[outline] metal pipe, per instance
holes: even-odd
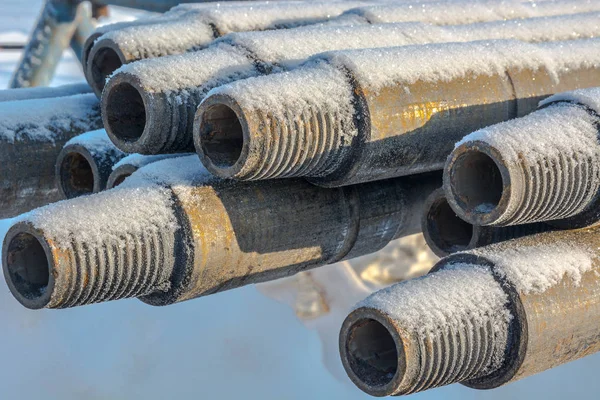
[[[121,184],[130,176],[139,169],[152,163],[166,159],[181,157],[189,155],[185,153],[181,154],[166,154],[152,155],[130,154],[123,158],[113,166],[112,171],[109,176],[106,186],[106,189],[111,189]]]
[[[335,19],[340,22],[345,21],[353,23],[362,20],[374,24],[413,21],[417,20],[442,25],[468,24],[472,23],[515,19],[536,17],[551,16],[600,11],[600,4],[595,0],[582,1],[578,0],[563,0],[536,2],[501,2],[487,0],[489,1],[455,2],[440,1],[436,2],[425,2],[421,4],[392,2],[369,5],[347,11]]]
[[[117,146],[127,152],[147,154],[193,151],[193,116],[200,102],[212,88],[235,80],[289,69],[300,62],[320,52],[353,48],[385,47],[434,42],[468,41],[473,39],[503,36],[531,41],[570,39],[574,37],[591,37],[600,35],[600,12],[567,16],[536,18],[516,21],[504,21],[452,27],[440,27],[419,23],[409,23],[332,27],[306,27],[298,29],[235,33],[222,38],[208,48],[200,51],[148,60],[142,60],[123,67],[108,80],[102,102],[104,121],[108,134]],[[177,79],[162,80],[165,69]]]
[[[459,143],[448,159],[445,170],[445,188],[449,204],[460,217],[474,224],[497,226],[505,226],[544,221],[560,227],[583,227],[597,222],[600,216],[600,147],[598,140],[600,129],[600,89],[595,88],[564,94],[552,101],[548,106],[522,118],[488,127],[468,135]],[[577,105],[578,97],[579,93],[581,98]]]
[[[423,234],[428,245],[437,256],[443,257],[456,252],[468,250],[508,240],[551,230],[551,226],[544,223],[536,223],[505,227],[493,227],[474,225],[461,219],[452,209],[448,203],[443,188],[439,188],[431,194],[425,202],[421,225]]]
[[[427,276],[379,291],[357,305],[344,322],[340,335],[340,351],[343,364],[351,380],[363,391],[376,396],[408,394],[457,382],[479,389],[494,388],[586,356],[600,350],[600,269],[598,254],[600,231],[596,229],[543,233],[493,245],[442,259]]]
[[[280,29],[311,24],[330,19],[351,8],[365,3],[354,1],[342,1],[344,2],[270,3],[258,4],[246,7],[240,6],[213,8],[203,8],[190,10],[172,20],[164,20],[148,25],[133,26],[107,32],[95,41],[88,55],[86,75],[96,94],[100,96],[107,78],[122,65],[138,60],[176,54],[205,47],[218,37],[230,32],[275,29]]]
[[[92,93],[92,89],[86,83],[77,83],[75,84],[71,84],[54,87],[46,87],[24,88],[0,90],[0,102],[27,100],[62,97],[75,95],[78,94]]]
[[[155,162],[139,170],[117,188],[80,199],[60,202],[30,213],[12,226],[5,237],[3,263],[12,293],[27,308],[63,308],[134,296],[152,305],[165,305],[238,287],[294,274],[300,271],[379,250],[391,240],[420,230],[417,215],[427,194],[440,184],[440,174],[383,181],[341,189],[322,189],[301,180],[251,183],[237,183],[213,178],[201,166],[196,155]],[[29,257],[20,254],[37,254]]]
[[[99,103],[93,93],[56,98],[47,98],[0,103],[0,159],[3,163],[0,167],[0,218],[12,217],[40,206],[59,200],[59,196],[54,177],[54,167],[57,156],[64,144],[73,137],[83,132],[102,127]]]
[[[532,44],[513,41],[471,42],[329,52],[292,71],[239,81],[216,88],[201,103],[196,116],[194,138],[197,151],[206,168],[218,177],[251,180],[306,176],[315,184],[331,187],[412,174],[442,168],[456,141],[467,133],[495,123],[522,116],[534,110],[540,100],[554,93],[600,84],[600,39]]]
[[[39,86],[47,86],[51,80],[57,65],[62,56],[63,51],[68,47],[72,37],[79,23],[86,11],[85,5],[76,0],[47,0],[42,10],[19,64],[10,81],[9,87],[13,88]]]
[[[115,147],[106,134],[104,128],[79,135],[68,141],[57,156],[55,167],[55,178],[59,193],[62,199],[69,199],[102,191],[106,189],[108,180],[114,165],[127,155]]]
[[[70,46],[73,51],[82,65],[83,67],[84,55],[84,47],[88,38],[94,33],[96,26],[96,21],[93,16],[93,12],[90,6],[82,8],[82,13],[79,24],[77,26],[70,41]]]
[[[138,9],[147,11],[163,13],[180,4],[191,3],[195,5],[195,3],[202,3],[204,2],[209,3],[213,0],[94,0],[94,3],[98,4],[124,7]],[[245,2],[242,0],[237,0],[233,1],[229,0],[225,0],[225,4],[230,3],[240,3]],[[254,2],[248,0],[250,4]]]

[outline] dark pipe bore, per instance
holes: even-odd
[[[45,293],[49,283],[50,278],[49,269],[49,262],[45,251],[39,240],[32,234],[26,232],[22,232],[15,235],[7,245],[5,273],[7,279],[14,290],[24,299],[35,300]],[[29,308],[37,308],[26,304]]]
[[[62,190],[67,198],[72,198],[87,194],[93,193],[94,189],[94,176],[92,167],[90,163],[82,154],[73,152],[66,155],[61,162],[59,174],[60,178],[60,183]]]
[[[423,230],[428,243],[434,252],[439,256],[445,256],[451,253],[467,249],[472,242],[474,229],[473,225],[465,221],[458,217],[447,201],[442,190],[438,190],[432,194],[434,198],[426,209],[426,213],[424,223]]]
[[[474,150],[467,150],[456,159],[450,180],[456,200],[463,209],[469,213],[479,213],[483,214],[488,213],[497,207],[502,196],[503,190],[503,182],[501,172],[494,160],[485,154]]]
[[[386,327],[379,322],[373,319],[366,319],[357,323],[352,327],[347,339],[346,347],[348,352],[348,361],[355,375],[362,381],[371,386],[382,386],[388,384],[396,374],[398,366],[398,351],[394,339]]]
[[[112,73],[123,65],[123,64],[118,54],[114,49],[108,47],[104,47],[97,50],[92,56],[91,63],[88,59],[91,76],[92,84],[97,93],[101,93],[105,85],[107,79]]]
[[[140,138],[143,134],[146,123],[146,112],[143,98],[134,86],[126,82],[122,82],[115,86],[107,93],[106,120],[112,134],[118,138],[126,142],[133,142]]]
[[[242,152],[244,142],[243,129],[238,117],[232,108],[222,104],[215,104],[205,110],[202,116],[202,122],[200,126],[200,131],[202,147],[205,156],[217,167],[222,167],[226,168],[231,167],[239,160]]]

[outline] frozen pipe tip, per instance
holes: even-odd
[[[132,165],[125,164],[118,167],[114,170],[112,172],[109,176],[106,187],[107,190],[118,186],[121,184],[138,169]]]
[[[3,244],[2,262],[5,279],[12,294],[24,307],[31,309],[40,309],[45,307],[50,301],[54,286],[53,259],[50,247],[42,235],[30,223],[20,222],[11,227],[5,237]]]
[[[425,202],[422,220],[422,230],[427,243],[434,253],[440,257],[444,257],[452,253],[465,250],[471,248],[474,234],[474,226],[458,217],[447,201],[444,191],[440,188],[433,192]]]
[[[381,313],[371,309],[361,308],[352,312],[345,320],[341,329],[339,346],[343,365],[349,377],[357,387],[370,395],[380,397],[397,394],[397,388],[400,387],[406,370],[406,358],[402,339],[398,333],[398,329],[394,327],[393,321]]]
[[[145,132],[147,121],[147,105],[145,93],[140,87],[136,79],[132,79],[132,76],[128,74],[116,74],[109,82],[103,94],[101,104],[104,126],[108,135],[113,143],[121,150],[128,153],[144,152],[144,148],[139,148],[141,140]]]
[[[104,34],[101,32],[93,32],[85,41],[83,46],[82,53],[82,64],[85,72],[87,69],[87,67],[90,53],[94,44],[96,40],[102,36]],[[90,81],[87,82],[91,85]],[[88,78],[86,75],[86,79]]]
[[[474,225],[484,226],[493,224],[505,210],[510,196],[510,180],[509,173],[503,162],[500,154],[485,143],[475,141],[463,144],[454,150],[450,156],[444,170],[444,188],[448,203],[457,214],[464,220]]]
[[[99,99],[102,94],[107,78],[113,74],[116,70],[126,63],[126,59],[119,47],[111,39],[99,39],[94,44],[88,54],[86,68],[86,75],[88,82],[94,91]]]
[[[58,189],[61,195],[65,199],[70,199],[81,196],[94,193],[99,191],[99,172],[95,161],[87,149],[79,145],[73,145],[65,146],[57,158],[56,167],[56,176]]]
[[[223,95],[214,95],[206,99],[199,107],[195,117],[194,128],[194,141],[197,153],[205,167],[213,174],[222,178],[236,178],[241,173],[242,169],[246,169],[249,158],[249,144],[248,125],[241,107],[231,97]]]

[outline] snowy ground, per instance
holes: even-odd
[[[21,307],[9,294],[4,281],[0,280],[0,399],[159,399],[169,398],[280,399],[363,399],[368,397],[346,381],[335,379],[321,362],[321,343],[316,333],[305,328],[297,319],[292,309],[267,298],[252,286],[164,308],[152,308],[134,299],[67,310],[49,311],[29,311]],[[596,379],[596,372],[600,365],[600,355],[595,355],[494,391],[477,391],[454,385],[415,395],[419,399],[529,399],[533,398],[562,399],[567,396],[582,399],[596,399],[600,390],[600,380]],[[0,0],[0,42],[24,40],[41,5],[41,0]],[[81,81],[83,77],[74,57],[70,53],[66,55],[53,84]],[[0,87],[5,87],[19,56],[18,52],[0,51]],[[0,238],[8,223],[0,221]],[[127,17],[127,13],[119,12],[118,17]]]

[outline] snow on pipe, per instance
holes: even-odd
[[[195,121],[194,138],[197,151],[206,168],[218,177],[251,180],[291,177],[307,177],[315,184],[332,187],[413,174],[442,168],[456,141],[469,132],[526,114],[534,110],[540,100],[554,93],[597,85],[600,81],[600,38],[562,42],[532,44],[510,40],[438,44],[389,48],[339,51],[322,54],[292,71],[233,82],[212,90],[199,106]]]
[[[366,3],[355,1],[343,1],[339,2],[273,3],[255,4],[250,7],[239,6],[190,9],[173,19],[164,19],[151,24],[127,27],[107,32],[95,40],[87,58],[85,73],[89,82],[96,94],[100,97],[107,78],[122,65],[141,59],[177,54],[205,47],[216,38],[230,32],[275,29],[279,29],[311,24],[330,19],[351,8]]]
[[[423,234],[428,245],[437,256],[444,257],[452,253],[468,250],[520,237],[534,234],[551,230],[551,226],[544,223],[536,223],[505,227],[493,227],[473,225],[457,216],[448,203],[443,188],[439,188],[431,194],[425,202],[421,225]]]
[[[505,226],[544,221],[559,227],[583,227],[597,222],[600,217],[600,146],[598,137],[600,126],[600,88],[592,88],[556,95],[544,102],[545,107],[525,117],[486,128],[468,135],[460,141],[448,159],[445,170],[445,189],[450,206],[462,218],[474,224],[497,226]]]
[[[80,133],[100,128],[102,124],[99,103],[94,94],[82,94],[57,98],[45,98],[30,100],[8,101],[0,103],[0,159],[3,163],[0,167],[0,218],[12,217],[40,206],[59,200],[59,193],[55,183],[54,170],[56,159],[63,145],[70,139]]]
[[[564,0],[535,2],[491,1],[483,1],[425,2],[421,4],[392,2],[369,5],[346,11],[335,20],[339,22],[355,23],[361,21],[375,24],[413,21],[417,20],[442,25],[451,25],[547,16],[551,16],[600,11],[600,3],[596,0]]]
[[[492,22],[449,27],[442,27],[415,22],[409,23],[332,27],[315,26],[296,29],[235,33],[227,35],[206,49],[196,52],[135,62],[123,67],[108,80],[102,99],[104,124],[111,139],[122,150],[133,153],[151,154],[193,151],[193,117],[199,104],[211,88],[236,80],[289,69],[308,57],[324,51],[355,48],[385,47],[434,42],[469,41],[475,39],[504,37],[532,41],[562,40],[600,35],[599,12],[563,16]],[[165,69],[169,71],[170,80],[163,79]]]
[[[127,155],[115,147],[106,134],[105,129],[99,129],[75,137],[67,142],[58,155],[55,166],[55,178],[60,195],[62,199],[69,199],[102,191],[106,189],[108,180],[114,165]]]
[[[24,100],[28,100],[63,97],[73,95],[91,93],[92,91],[91,87],[84,83],[77,83],[75,84],[71,84],[54,87],[45,87],[23,88],[0,90],[0,102]]]
[[[203,169],[196,155],[155,162],[139,170],[117,188],[80,199],[67,200],[33,211],[22,218],[9,229],[4,241],[3,264],[6,280],[15,298],[27,308],[63,308],[137,296],[151,305],[165,305],[238,287],[294,274],[300,271],[377,251],[393,239],[417,232],[420,228],[418,216],[426,195],[440,184],[441,174],[436,174],[383,181],[347,188],[327,189],[317,187],[302,180],[287,180],[247,183],[219,180]]]
[[[152,163],[166,159],[187,156],[190,154],[184,153],[178,154],[166,154],[152,155],[130,154],[123,158],[113,166],[112,171],[109,176],[106,186],[106,189],[111,189],[121,184],[130,176],[139,169]]]
[[[600,231],[595,228],[589,230],[548,232],[504,242],[468,252],[455,254],[441,260],[426,277],[401,283],[375,293],[356,306],[343,323],[340,335],[340,351],[343,364],[351,380],[363,391],[376,396],[408,394],[457,382],[479,389],[494,388],[600,351],[600,335],[597,328],[600,321],[600,273],[598,254]]]
[[[64,50],[69,47],[70,42],[77,27],[81,21],[88,13],[86,5],[74,0],[47,0],[42,11],[28,43],[22,55],[20,62],[9,83],[9,87],[13,88],[39,86],[45,86],[49,84]]]

